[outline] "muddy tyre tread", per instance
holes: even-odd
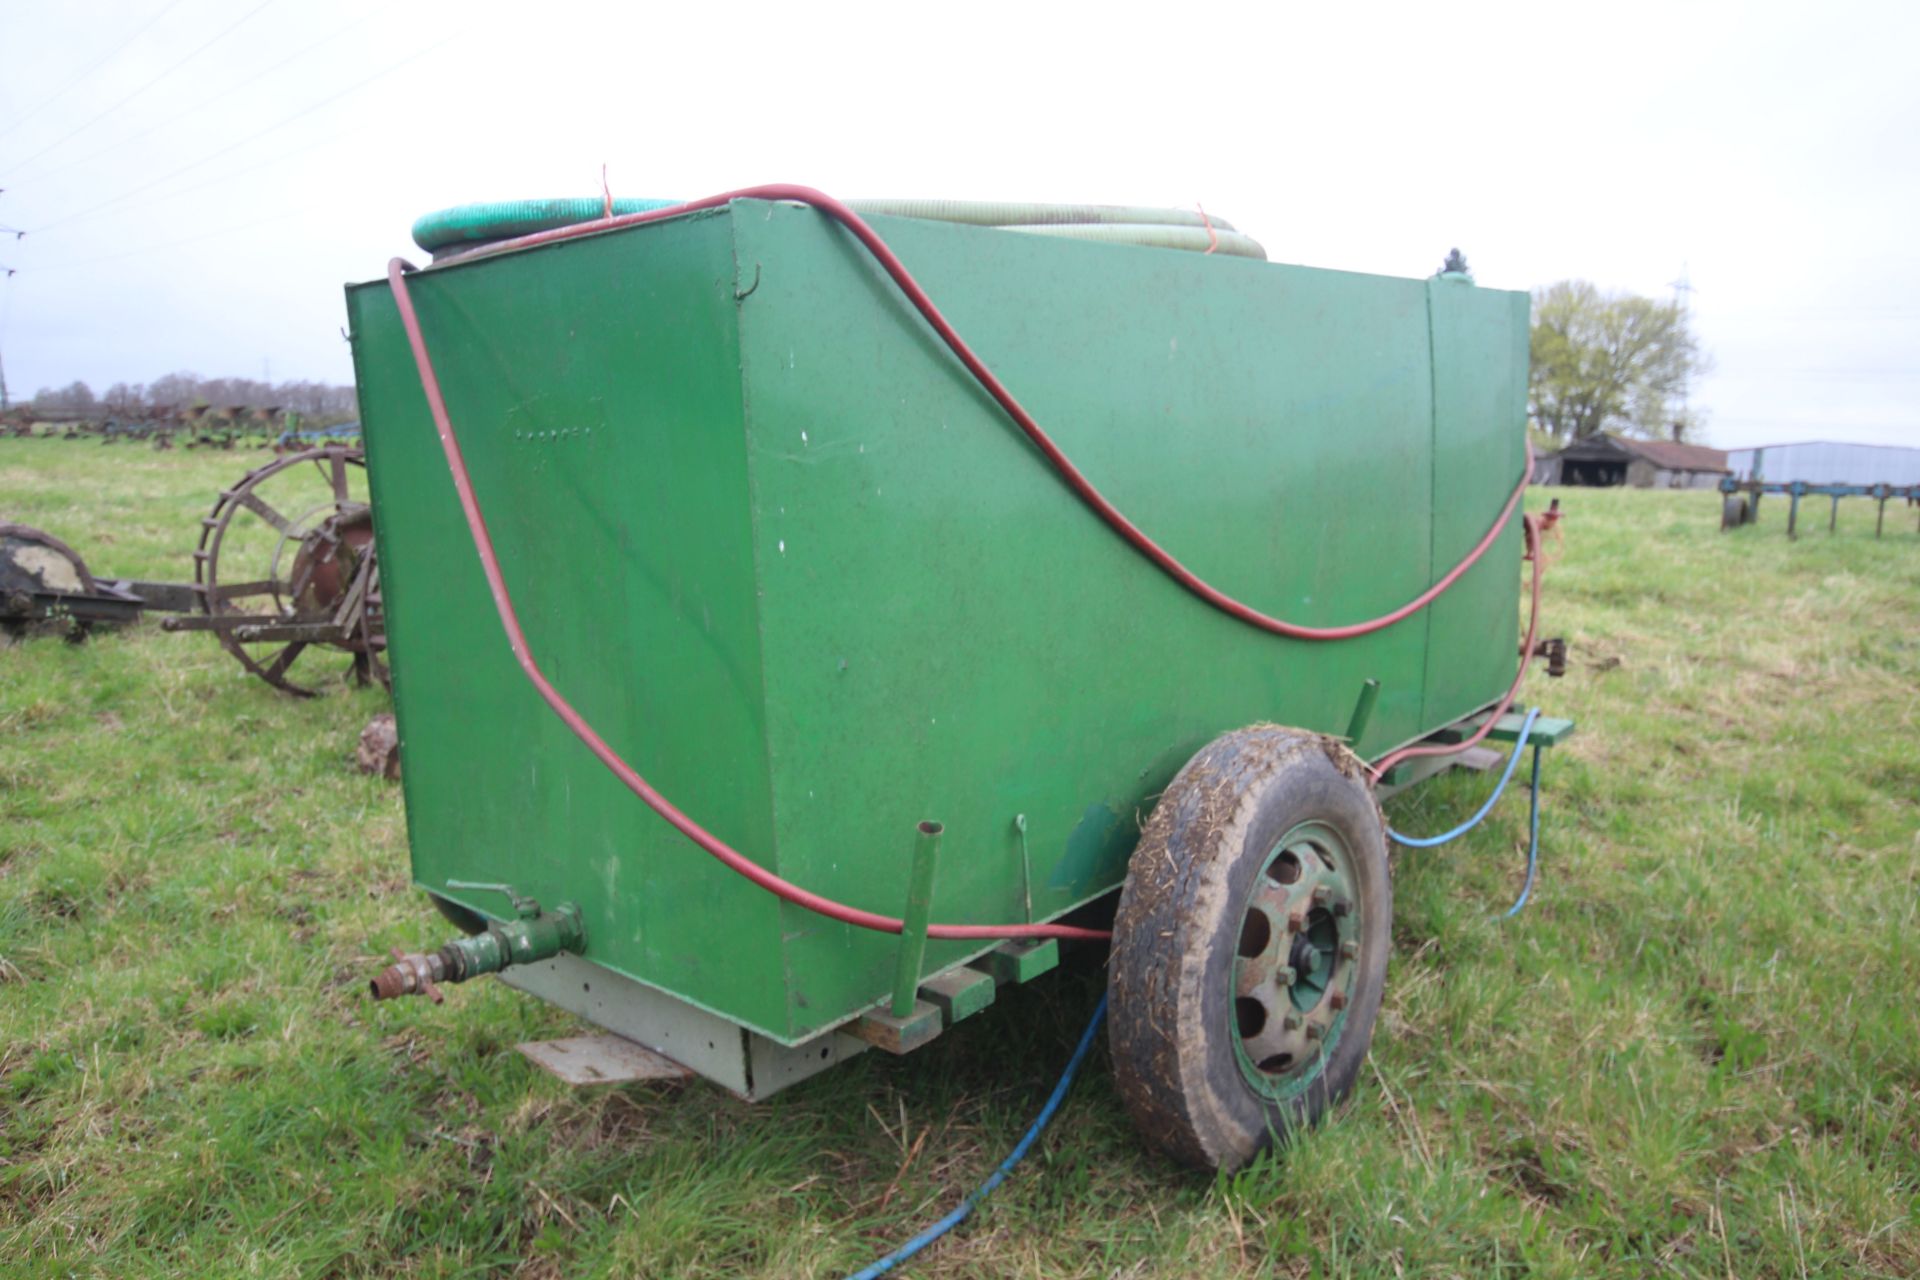
[[[1237,1169],[1284,1132],[1311,1123],[1350,1088],[1362,1066],[1381,1001],[1390,942],[1391,892],[1387,870],[1383,820],[1361,763],[1339,740],[1282,726],[1259,725],[1224,735],[1197,754],[1174,779],[1146,822],[1120,896],[1110,974],[1110,1049],[1121,1099],[1146,1141],[1182,1163],[1202,1169]],[[1355,986],[1341,1038],[1308,1089],[1281,1103],[1258,1095],[1240,1075],[1227,1016],[1240,907],[1274,840],[1301,819],[1335,824],[1360,864],[1363,930]]]

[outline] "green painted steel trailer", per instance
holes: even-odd
[[[1265,633],[1210,607],[1142,557],[1075,497],[849,233],[813,207],[741,198],[722,206],[533,247],[446,260],[406,280],[503,574],[545,673],[620,754],[682,809],[762,867],[823,896],[894,917],[908,908],[918,823],[943,823],[931,912],[943,922],[1050,922],[1116,892],[1149,849],[1182,881],[1129,887],[1116,928],[1114,1057],[1137,1115],[1187,1132],[1162,1146],[1198,1163],[1238,1164],[1275,1128],[1317,1111],[1352,1073],[1324,1063],[1342,1036],[1356,1068],[1377,1007],[1390,912],[1378,804],[1358,763],[1458,724],[1498,701],[1516,675],[1523,538],[1518,518],[1450,591],[1406,621],[1360,638],[1316,643]],[[1328,626],[1383,614],[1425,590],[1489,530],[1523,471],[1529,299],[1450,276],[1398,279],[898,217],[868,219],[960,332],[1093,482],[1154,539],[1226,593],[1295,622]],[[928,941],[908,980],[922,998],[902,1017],[892,1003],[904,940],[827,919],[755,886],[688,842],[599,764],[524,679],[494,611],[390,283],[384,280],[348,288],[351,334],[371,477],[414,878],[452,917],[494,942],[502,978],[754,1098],[872,1046],[906,1049],[1052,960],[1052,942]],[[1178,932],[1197,969],[1126,937],[1127,928]],[[1152,1066],[1151,1035],[1200,1040],[1192,1060]],[[1267,1017],[1317,1039],[1318,1066],[1280,1043]],[[1379,690],[1350,753],[1340,744],[1369,680]],[[1234,1064],[1249,1104],[1198,1075]],[[1226,826],[1246,847],[1202,847]]]

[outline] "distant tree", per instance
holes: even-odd
[[[143,408],[145,401],[145,387],[139,384],[130,385],[122,382],[113,384],[102,397],[101,403],[111,413],[124,416],[138,413]]]
[[[176,410],[187,408],[195,402],[200,381],[199,375],[189,372],[175,372],[154,380],[147,388],[148,403],[153,409]]]
[[[293,410],[313,417],[344,420],[357,415],[356,389],[351,385],[300,381],[274,383],[242,377],[206,378],[194,372],[182,371],[161,376],[148,385],[116,383],[99,400],[83,381],[58,389],[42,388],[33,399],[37,408],[78,415],[99,411],[127,417],[144,411],[183,410],[200,403],[221,410],[236,408]]]
[[[33,400],[37,408],[75,413],[89,413],[96,407],[97,402],[94,393],[84,381],[77,380],[64,388],[56,389],[40,388]]]
[[[1587,281],[1568,280],[1534,290],[1531,341],[1530,418],[1535,426],[1561,441],[1579,440],[1607,430],[1681,439],[1698,429],[1697,417],[1683,404],[1688,380],[1706,372],[1711,364],[1690,330],[1687,314],[1678,302],[1661,302],[1625,292],[1605,293]]]

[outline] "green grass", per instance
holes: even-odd
[[[1573,643],[1567,679],[1534,678],[1527,696],[1582,726],[1548,761],[1542,882],[1525,914],[1498,921],[1522,874],[1524,801],[1511,797],[1468,839],[1397,859],[1396,951],[1373,1066],[1331,1123],[1237,1177],[1197,1179],[1142,1152],[1119,1110],[1101,1049],[1041,1146],[977,1219],[909,1268],[917,1276],[1900,1276],[1920,1274],[1920,932],[1920,539],[1902,508],[1876,543],[1870,502],[1843,505],[1841,529],[1788,543],[1773,499],[1761,528],[1720,536],[1714,494],[1565,491],[1566,541],[1548,578],[1547,626]],[[905,1060],[871,1054],[757,1106],[700,1085],[570,1091],[521,1060],[513,1043],[570,1032],[571,1019],[490,982],[452,990],[446,1005],[367,1003],[363,984],[390,946],[438,942],[445,928],[409,887],[399,790],[351,769],[354,735],[385,697],[362,690],[291,702],[241,672],[206,636],[166,636],[150,623],[77,646],[42,639],[0,652],[0,1271],[19,1275],[838,1276],[897,1244],[977,1182],[1018,1137],[1068,1053],[1097,990],[1100,957],[1086,954]],[[259,453],[190,454],[50,441],[0,441],[0,512],[52,530],[113,574],[186,579],[197,518]],[[1432,831],[1471,812],[1490,779],[1455,774],[1390,806],[1402,829]]]

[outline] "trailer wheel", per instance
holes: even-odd
[[[1184,767],[1153,810],[1129,865],[1115,925],[1110,977],[1110,1046],[1116,1080],[1127,1109],[1147,1140],[1184,1164],[1234,1170],[1289,1131],[1311,1124],[1351,1087],[1365,1058],[1379,1008],[1390,946],[1391,900],[1382,816],[1358,760],[1337,740],[1277,726],[1256,726],[1217,738]]]

